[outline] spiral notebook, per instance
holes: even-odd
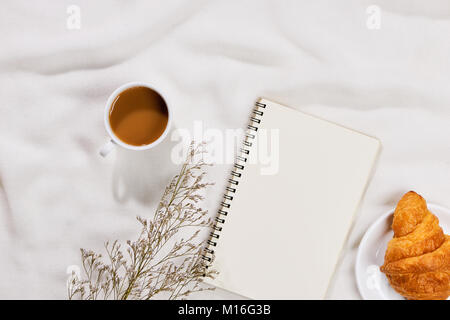
[[[249,298],[258,299],[321,299],[325,297],[337,263],[359,204],[366,188],[381,145],[377,139],[265,99],[259,99],[255,104],[242,147],[231,174],[204,257],[220,274],[209,283]]]

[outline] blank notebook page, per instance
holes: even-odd
[[[332,123],[300,112],[262,98],[259,102],[267,107],[257,109],[263,112],[253,141],[252,146],[246,147],[249,151],[248,159],[240,177],[235,179],[238,183],[229,208],[225,209],[228,213],[223,224],[219,239],[216,239],[214,268],[219,271],[218,278],[207,282],[252,299],[322,299],[325,295],[358,206],[367,185],[381,144],[376,139]],[[261,168],[268,168],[268,164],[252,163],[263,144],[261,136],[275,134],[278,129],[279,140],[278,171],[274,174],[261,174]]]

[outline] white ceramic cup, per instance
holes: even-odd
[[[100,149],[100,155],[104,157],[117,145],[130,150],[147,150],[153,148],[164,140],[168,134],[171,124],[171,113],[170,106],[167,99],[167,96],[163,94],[160,90],[157,90],[149,84],[141,82],[131,82],[123,85],[116,89],[110,96],[107,101],[104,114],[104,123],[106,130],[110,136],[110,140]],[[117,137],[113,131],[110,124],[109,117],[110,111],[113,103],[119,94],[128,89],[135,87],[146,87],[158,93],[163,99],[165,101],[168,113],[168,119],[166,127],[164,131],[158,139],[149,144],[141,146],[136,146],[128,144],[124,142]]]

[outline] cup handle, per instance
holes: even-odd
[[[102,157],[105,157],[111,152],[115,145],[114,141],[110,139],[100,150],[99,152]]]

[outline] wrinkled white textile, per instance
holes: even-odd
[[[108,139],[103,125],[104,105],[111,92],[121,84],[131,81],[145,81],[165,90],[174,116],[174,127],[192,129],[194,121],[199,120],[208,128],[242,128],[246,123],[254,100],[261,95],[377,137],[382,141],[383,149],[376,172],[367,192],[329,298],[359,299],[353,270],[357,246],[367,227],[379,216],[395,205],[401,194],[413,188],[431,202],[450,207],[449,187],[450,175],[450,42],[450,6],[448,1],[390,0],[368,1],[195,1],[49,1],[3,0],[0,5],[0,298],[66,298],[66,267],[80,263],[79,247],[100,249],[106,240],[135,238],[138,230],[135,215],[151,216],[169,178],[177,169],[170,161],[168,142],[146,153],[116,150],[106,158],[98,156],[98,149]],[[216,165],[207,177],[217,185],[209,189],[204,205],[214,215],[230,166]],[[381,9],[380,29],[368,29],[366,8],[373,3]],[[81,11],[80,29],[67,29],[69,5],[77,5]],[[200,296],[210,298],[235,297],[216,290]]]

